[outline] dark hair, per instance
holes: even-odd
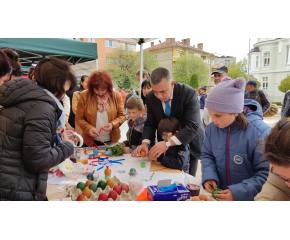
[[[143,95],[143,88],[149,86],[151,89],[151,85],[150,80],[147,79],[143,81],[141,85],[141,98],[143,101],[144,106],[146,103],[146,96]]]
[[[181,130],[181,126],[178,120],[175,118],[171,116],[166,118],[161,119],[161,120],[158,125],[158,132],[161,134],[163,134],[163,132],[171,132],[173,134],[177,133],[175,132]]]
[[[145,75],[147,78],[147,80],[150,76],[150,75],[147,70],[143,69],[142,74],[144,79]],[[140,74],[140,69],[136,72],[135,76],[139,76]]]
[[[77,84],[77,80],[75,76],[70,68],[69,64],[65,61],[57,58],[48,58],[50,59],[46,59],[39,61],[35,69],[34,76],[35,76],[35,80],[38,84],[43,86],[44,87],[49,91],[54,94],[58,98],[63,97],[61,96],[65,93],[64,86],[66,81],[70,81],[71,85],[69,91],[73,90]]]
[[[6,54],[1,49],[0,51],[0,77],[2,77],[10,73],[11,73],[12,69],[10,62],[10,60]]]
[[[90,78],[89,77],[88,75],[83,75],[81,78],[81,82],[84,82],[86,78]],[[79,90],[79,92],[82,92],[84,89],[82,85],[82,83]]]
[[[163,80],[161,79],[165,79],[169,82],[171,82],[171,80],[173,80],[172,74],[171,73],[168,69],[161,67],[154,69],[151,74],[151,83],[155,85],[160,83]]]
[[[247,124],[248,120],[247,121],[246,115],[248,111],[246,108],[245,108],[242,113],[238,114],[238,115],[235,119],[236,124],[241,127],[244,132],[247,128]]]
[[[32,79],[35,71],[35,67],[33,66],[31,66],[28,72],[28,75],[27,75],[29,79],[33,80]]]
[[[89,79],[88,87],[90,92],[93,94],[94,94],[94,89],[98,89],[96,90],[103,89],[107,89],[108,93],[111,94],[112,94],[113,90],[113,85],[111,77],[108,72],[104,71],[94,71],[91,75]]]
[[[288,118],[283,118],[273,127],[271,131],[266,140],[265,144],[264,155],[266,159],[267,160],[271,163],[275,164],[282,167],[290,167],[290,146],[289,148],[290,140],[290,119]]]
[[[129,109],[137,109],[141,111],[144,107],[143,103],[140,97],[132,95],[134,96],[130,97],[126,103],[126,108]]]
[[[206,91],[207,91],[207,87],[205,86],[204,86],[199,89]]]
[[[19,55],[14,51],[10,49],[3,49],[3,52],[7,55],[10,60],[10,64],[12,68],[11,76],[12,75],[18,77],[22,75],[21,66],[20,62],[19,61]]]

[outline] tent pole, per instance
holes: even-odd
[[[140,48],[140,96],[141,96],[142,91],[141,87],[143,78],[143,44],[141,41]]]

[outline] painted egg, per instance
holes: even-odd
[[[120,195],[122,190],[120,186],[114,186],[113,190],[115,190],[118,194],[119,195]]]
[[[95,183],[93,183],[89,185],[89,189],[93,191],[94,192],[96,192],[98,187]]]
[[[85,197],[84,195],[79,195],[76,200],[77,201],[83,201],[81,200],[86,198]]]
[[[112,179],[108,179],[106,182],[106,186],[107,185],[111,188],[113,188],[114,184],[114,183]]]
[[[88,187],[93,183],[94,183],[94,182],[90,180],[86,182],[85,186]]]
[[[122,183],[121,186],[121,190],[125,190],[126,193],[130,192],[129,191],[129,187],[126,183]]]
[[[97,186],[99,187],[97,188],[101,188],[103,191],[106,187],[106,183],[102,180],[100,180]]]
[[[78,188],[83,191],[84,190],[86,186],[83,182],[79,182],[77,185],[77,189]]]
[[[89,188],[85,188],[82,193],[82,194],[88,198],[90,198],[92,194],[91,190]]]
[[[108,197],[113,199],[115,201],[118,195],[118,193],[114,190],[113,190],[109,193]]]
[[[108,200],[108,196],[104,193],[101,193],[99,196],[98,200],[101,201],[107,201]]]

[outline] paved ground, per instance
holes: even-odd
[[[127,121],[120,127],[121,133],[121,139],[119,141],[121,142],[126,140],[126,134],[128,130],[128,125]],[[264,121],[266,123],[272,127],[280,120],[280,116],[276,116],[269,118],[265,118]],[[197,178],[201,179],[201,166],[200,161],[199,159],[198,167],[196,175]]]

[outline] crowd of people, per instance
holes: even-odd
[[[175,82],[170,71],[163,67],[154,69],[151,74],[143,69],[143,78],[140,80],[140,71],[136,72],[136,78],[138,82],[142,81],[140,94],[132,88],[129,93],[117,86],[114,90],[112,78],[107,71],[95,71],[81,77],[80,86],[77,86],[77,80],[67,62],[56,58],[43,59],[30,69],[27,78],[22,77],[21,65],[17,53],[9,49],[0,50],[0,200],[47,200],[46,195],[47,178],[49,169],[59,164],[73,154],[73,140],[70,135],[75,131],[84,137],[84,146],[100,145],[119,142],[121,135],[120,126],[127,121],[128,126],[127,139],[119,144],[129,148],[133,156],[139,156],[143,150],[151,161],[157,161],[166,167],[181,170],[195,177],[199,158],[202,166],[202,184],[206,191],[210,192],[217,187],[223,190],[215,196],[221,201],[278,200],[290,200],[290,158],[289,141],[290,128],[289,119],[290,99],[288,91],[283,101],[282,118],[272,130],[263,120],[263,116],[269,110],[271,103],[266,93],[258,89],[255,81],[246,82],[244,78],[231,79],[225,66],[218,68],[213,72],[215,85],[209,92],[205,86],[195,90],[187,85]]]

